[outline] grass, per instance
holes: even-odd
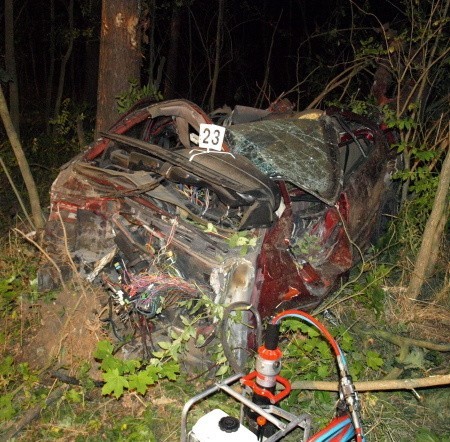
[[[179,439],[182,407],[189,398],[206,388],[214,380],[196,377],[191,373],[182,374],[176,381],[162,380],[148,389],[144,396],[128,391],[119,399],[103,396],[88,378],[96,372],[96,361],[86,355],[77,360],[69,358],[59,361],[60,367],[81,380],[81,385],[67,385],[51,377],[49,367],[37,366],[31,367],[21,351],[31,336],[35,336],[42,325],[42,306],[52,309],[59,302],[56,294],[44,298],[36,292],[34,282],[39,259],[34,249],[15,236],[11,234],[1,245],[0,270],[0,361],[0,418],[2,425],[0,440],[7,440],[8,435],[35,408],[39,410],[38,415],[18,432],[14,440],[21,441],[49,440],[80,441],[114,440],[123,441],[175,441]],[[401,285],[389,279],[392,275],[380,268],[380,261],[363,263],[363,270],[353,284],[345,287],[330,311],[332,320],[339,323],[337,329],[321,315],[320,319],[340,336],[342,346],[344,330],[350,336],[346,349],[350,367],[356,369],[358,380],[378,379],[393,373],[405,379],[448,373],[450,354],[431,350],[410,348],[407,355],[402,355],[398,346],[367,334],[368,329],[388,330],[396,335],[444,341],[448,338],[442,325],[448,318],[448,297],[443,302],[411,310],[409,305],[400,302]],[[407,392],[373,392],[361,394],[363,418],[368,441],[450,441],[450,397],[448,388],[443,387]],[[327,357],[319,339],[305,347],[303,343],[311,343],[301,331],[296,330],[283,337],[281,345],[286,353],[284,360],[286,372],[298,379],[332,379],[335,372],[333,360]],[[332,418],[336,395],[325,392],[302,391],[293,393],[286,404],[291,412],[312,414],[316,431]],[[216,395],[194,408],[189,417],[190,424],[213,408],[219,408],[238,417],[238,408],[234,402],[222,395]],[[374,354],[379,356],[383,365],[367,366]],[[56,390],[60,397],[45,407],[45,402]],[[103,338],[100,331],[90,322],[90,327]],[[93,292],[84,289],[83,296],[93,296]],[[88,341],[93,346],[96,340],[91,336]],[[350,298],[344,302],[338,302],[343,298]],[[299,439],[291,436],[287,441]]]

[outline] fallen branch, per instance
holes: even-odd
[[[409,346],[414,346],[442,352],[450,352],[450,344],[441,344],[424,340],[420,340],[401,336],[390,333],[385,331],[379,330],[368,330],[363,333],[378,337],[390,342],[400,347]]]
[[[78,379],[74,377],[68,375],[60,371],[57,370],[50,373],[53,378],[57,379],[62,382],[71,385],[77,385],[77,386],[81,385],[81,381]],[[93,383],[95,387],[102,387],[105,383],[104,381],[100,381],[92,379],[89,380],[93,382]]]
[[[403,364],[410,353],[410,347],[413,346],[442,352],[446,352],[450,351],[450,344],[441,344],[424,340],[415,339],[401,336],[385,331],[372,329],[362,331],[364,334],[383,339],[399,347],[399,355],[397,358],[397,363]],[[397,367],[395,367],[385,376],[383,381],[396,380],[402,373],[404,369]]]
[[[436,386],[446,385],[450,385],[450,374],[445,375],[431,376],[426,378],[408,379],[382,380],[354,382],[355,389],[358,391],[374,391],[397,390],[411,390]],[[304,390],[338,391],[338,382],[330,381],[296,381],[291,384],[291,389]]]

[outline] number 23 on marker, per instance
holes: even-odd
[[[212,124],[205,124],[200,124],[199,137],[199,148],[205,148],[211,150],[222,151],[222,145],[225,133],[225,129],[224,127]]]

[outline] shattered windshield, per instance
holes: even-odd
[[[338,160],[338,135],[330,120],[326,116],[317,120],[294,118],[265,120],[228,127],[228,133],[234,153],[243,155],[249,159],[264,173],[275,179],[282,179],[289,182],[315,196],[326,203],[331,205],[335,203],[341,190],[342,176]]]

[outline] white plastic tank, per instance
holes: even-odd
[[[223,411],[219,409],[214,409],[199,419],[193,427],[189,435],[189,442],[257,442],[257,438],[255,434],[239,423],[238,419],[231,417]]]

